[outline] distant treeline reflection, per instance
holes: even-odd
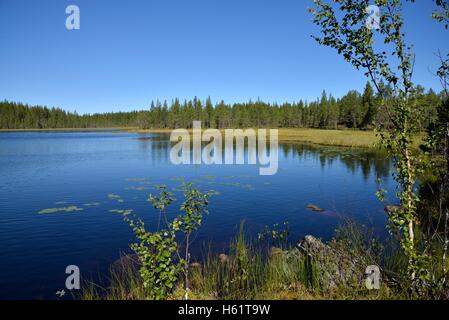
[[[279,143],[280,169],[282,166],[282,157],[286,158],[291,157],[298,160],[307,159],[318,160],[323,170],[332,166],[335,161],[341,162],[353,175],[360,171],[366,181],[372,173],[376,179],[386,179],[390,177],[392,165],[391,159],[388,158],[385,153],[378,150],[368,149],[360,149],[340,147],[324,146],[302,143]],[[169,139],[169,134],[149,134],[138,138],[139,146],[147,152],[154,163],[164,163],[170,161],[170,149],[173,144]],[[245,142],[245,157],[247,154],[247,145]],[[225,148],[224,143],[221,148]]]

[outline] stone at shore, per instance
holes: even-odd
[[[297,250],[303,254],[307,255],[309,272],[315,284],[317,281],[322,289],[331,290],[335,289],[340,286],[357,285],[359,288],[365,278],[364,272],[367,265],[363,265],[357,258],[346,251],[341,249],[337,245],[333,246],[324,243],[319,239],[311,235],[306,235],[303,240],[299,241],[296,246]]]

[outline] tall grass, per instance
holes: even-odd
[[[360,280],[341,284],[331,290],[323,275],[329,271],[328,267],[336,261],[317,260],[293,247],[284,249],[279,248],[262,246],[246,237],[242,226],[239,233],[231,244],[228,255],[210,253],[206,256],[205,263],[193,271],[194,277],[192,288],[195,297],[214,299],[318,299],[330,298],[343,299],[366,299],[393,298],[391,291],[385,284],[379,291],[374,292],[367,290],[364,284],[364,269],[360,271]],[[376,263],[378,259],[374,255],[374,248],[366,251],[366,240],[362,239],[363,231],[355,231],[356,227],[350,227],[352,230],[342,228],[339,235],[331,244],[334,250],[340,250],[342,255],[349,254],[362,265],[366,266]],[[348,237],[355,237],[359,237],[350,241]]]
[[[123,256],[115,263],[110,267],[109,277],[106,281],[110,284],[106,287],[103,287],[91,281],[84,283],[82,293],[80,297],[83,300],[144,300],[146,297],[144,288],[142,284],[143,283],[138,271],[138,264],[137,257],[126,255]]]
[[[380,243],[364,228],[349,223],[338,229],[334,239],[327,245],[342,258],[337,264],[342,268],[351,268],[354,275],[330,287],[326,276],[335,271],[335,256],[330,255],[317,258],[303,252],[294,247],[278,248],[253,240],[245,235],[243,222],[239,232],[231,243],[226,253],[219,254],[209,249],[201,263],[193,263],[190,267],[190,299],[250,300],[256,299],[408,299],[408,288],[403,284],[408,283],[405,272],[407,260],[394,241]],[[138,265],[124,260],[124,263],[111,269],[110,284],[106,289],[91,283],[85,285],[81,299],[99,299],[114,300],[145,299],[145,292],[138,271]],[[365,267],[372,264],[380,266],[382,274],[381,290],[368,290],[365,286]],[[181,278],[177,288],[169,299],[183,299],[184,293]]]

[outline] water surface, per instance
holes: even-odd
[[[181,202],[179,186],[183,181],[192,182],[202,190],[215,190],[218,194],[211,199],[210,211],[194,241],[195,255],[199,257],[204,244],[211,243],[215,250],[222,250],[236,233],[240,222],[244,219],[249,234],[255,235],[267,225],[289,221],[292,242],[309,233],[328,240],[341,221],[339,217],[350,217],[373,227],[380,233],[384,230],[385,218],[382,205],[375,196],[379,178],[383,179],[383,187],[394,193],[391,178],[391,163],[384,155],[375,152],[341,148],[312,146],[305,144],[282,144],[280,148],[278,173],[273,176],[259,176],[259,167],[252,165],[188,165],[174,166],[169,159],[170,144],[167,135],[107,132],[15,132],[0,134],[0,249],[0,298],[55,298],[55,292],[64,288],[66,266],[72,264],[78,265],[85,280],[105,273],[110,264],[124,252],[129,252],[129,245],[134,239],[131,230],[117,210],[132,210],[147,221],[149,226],[154,226],[157,218],[147,199],[157,184],[167,184],[179,200],[173,204],[169,215],[175,215]],[[306,208],[310,202],[326,210],[322,213],[313,212]]]

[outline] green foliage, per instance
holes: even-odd
[[[165,299],[172,293],[179,278],[180,272],[184,273],[186,292],[186,299],[188,288],[188,272],[190,255],[189,248],[191,244],[190,238],[190,234],[198,229],[202,222],[203,215],[207,213],[208,199],[212,193],[209,192],[204,194],[190,184],[183,184],[184,201],[179,209],[185,213],[178,216],[171,222],[167,219],[166,211],[170,204],[175,200],[172,193],[167,191],[167,187],[163,185],[158,186],[159,194],[155,195],[150,194],[149,199],[154,209],[158,210],[159,216],[157,230],[152,232],[146,230],[144,222],[140,219],[134,220],[125,215],[125,219],[133,229],[138,242],[131,245],[132,250],[136,253],[141,264],[139,272],[142,279],[146,294],[146,298],[151,299]],[[185,237],[183,243],[185,243],[185,259],[181,258],[179,251],[180,245],[176,238],[178,232],[184,233]],[[164,218],[165,227],[161,228],[161,219]]]
[[[139,219],[135,221],[129,218],[125,217],[125,219],[133,229],[138,242],[131,245],[132,250],[138,255],[141,266],[139,271],[142,279],[146,294],[146,298],[151,299],[165,299],[173,290],[179,274],[182,261],[176,261],[175,253],[177,252],[178,246],[175,239],[175,233],[173,230],[163,229],[159,231],[151,232],[147,231],[143,221]]]
[[[309,255],[301,252],[296,247],[287,247],[282,250],[278,248],[272,248],[264,254],[265,246],[252,242],[245,235],[242,223],[240,231],[230,245],[229,255],[209,253],[201,267],[192,270],[192,295],[199,299],[312,299],[328,298],[341,299],[350,298],[355,299],[398,298],[402,297],[402,292],[391,292],[388,286],[390,281],[385,280],[379,291],[375,290],[369,291],[364,286],[364,281],[351,283],[345,281],[339,286],[330,286],[322,275],[331,272],[328,267],[342,266],[341,262],[347,261],[362,266],[355,278],[359,277],[364,280],[364,272],[367,265],[374,264],[382,265],[379,257],[383,255],[383,246],[373,240],[371,233],[354,225],[339,228],[336,237],[328,244],[341,260],[340,262],[324,259],[311,259]],[[388,262],[393,269],[388,268],[388,275],[393,274],[397,278],[396,270],[401,270],[402,265],[396,261],[403,257],[398,255],[391,258]],[[346,258],[352,256],[352,261]],[[387,266],[381,269],[387,271]]]
[[[197,230],[202,223],[203,215],[208,213],[207,207],[209,203],[208,199],[212,194],[212,192],[204,193],[193,187],[191,183],[185,184],[184,182],[182,190],[184,197],[184,201],[181,205],[180,209],[185,212],[173,220],[173,227],[176,230],[181,230],[185,235],[184,244],[185,242],[184,267],[184,285],[185,293],[184,297],[187,301],[189,290],[189,275],[190,257],[191,233]]]
[[[154,209],[156,209],[159,211],[158,224],[157,228],[159,229],[162,217],[164,220],[168,228],[170,225],[166,216],[166,211],[169,205],[174,201],[173,194],[173,193],[167,191],[167,187],[165,185],[161,185],[156,187],[159,189],[160,196],[154,196],[150,194],[148,199],[151,203]]]
[[[427,283],[429,279],[427,264],[428,258],[425,252],[420,252],[416,245],[415,232],[415,226],[419,223],[416,211],[419,200],[415,190],[415,184],[418,176],[424,168],[425,163],[423,155],[413,150],[412,146],[417,134],[422,114],[421,108],[417,104],[417,89],[412,81],[414,56],[410,46],[406,45],[403,31],[402,4],[401,0],[378,0],[374,2],[381,10],[379,29],[375,37],[373,28],[367,28],[365,24],[368,16],[366,9],[371,3],[367,0],[333,0],[338,9],[338,16],[334,7],[321,0],[315,0],[315,8],[311,9],[313,16],[313,22],[321,28],[322,37],[314,37],[319,44],[333,48],[357,69],[363,69],[366,76],[370,78],[381,98],[381,108],[388,116],[389,122],[379,124],[378,130],[383,145],[390,153],[393,158],[396,170],[395,179],[398,184],[397,196],[400,201],[400,206],[389,213],[390,226],[395,232],[404,235],[401,239],[402,247],[409,260],[408,268],[411,279],[415,284]],[[375,41],[382,41],[382,50],[377,49]]]
[[[353,89],[339,99],[325,92],[316,101],[306,102],[302,100],[293,103],[273,104],[257,101],[249,101],[245,103],[226,104],[223,101],[213,105],[209,97],[204,104],[197,99],[180,103],[177,98],[171,103],[152,102],[149,110],[85,115],[67,112],[61,109],[36,106],[31,106],[6,101],[0,102],[0,129],[31,129],[76,128],[138,127],[142,129],[191,128],[193,120],[203,120],[202,126],[206,128],[242,128],[255,127],[300,128],[321,128],[325,129],[348,128],[368,129],[373,127],[373,123],[389,122],[385,117],[385,113],[380,110],[380,96],[371,92],[367,83],[363,95]],[[422,99],[428,99],[431,105],[423,123],[420,128],[421,130],[435,118],[435,108],[439,101],[430,101],[434,94],[430,91],[427,93],[421,92]]]
[[[280,228],[279,224],[274,224],[271,228],[266,225],[264,230],[258,233],[258,240],[263,242],[264,241],[268,241],[270,245],[274,246],[278,246],[279,248],[283,248],[288,246],[289,231],[289,226],[288,222],[284,222]]]
[[[177,217],[174,221],[174,225],[185,233],[189,234],[198,229],[202,222],[203,215],[209,213],[207,207],[209,203],[209,199],[212,193],[211,192],[203,193],[197,189],[193,187],[191,183],[183,184],[183,188],[184,202],[182,203],[180,209],[186,213]]]
[[[448,29],[449,25],[449,1],[447,0],[434,0],[435,4],[436,4],[437,8],[432,14],[432,18],[436,20],[445,24],[445,28]]]

